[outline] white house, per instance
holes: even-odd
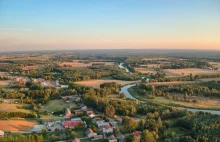
[[[101,128],[105,127],[106,126],[110,126],[109,122],[100,122],[102,123],[98,123],[98,127]]]
[[[92,129],[90,127],[88,130],[87,128],[86,134],[88,138],[94,138],[94,136],[97,136],[97,133],[94,133]]]
[[[113,133],[113,128],[109,125],[107,125],[103,127],[102,130],[102,131],[104,134],[109,133]]]
[[[4,131],[0,130],[0,137],[4,136]]]

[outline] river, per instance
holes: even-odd
[[[185,109],[192,112],[200,112],[198,111],[204,112],[208,112],[208,113],[220,115],[220,111],[216,110],[212,110],[198,109],[191,108],[177,107],[177,108],[181,109]],[[124,93],[126,98],[137,100],[137,99],[132,96],[128,91],[128,89],[136,85],[137,84],[130,84],[128,85],[127,85],[121,88],[120,93]],[[145,103],[146,103],[146,102],[139,100],[140,102]]]
[[[129,69],[125,67],[124,68],[123,63],[121,63],[117,66],[119,66],[119,68],[125,69],[125,71],[131,74],[134,74],[128,70]]]

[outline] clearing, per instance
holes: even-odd
[[[186,68],[184,69],[165,69],[163,70],[166,74],[167,77],[177,77],[190,75],[191,72],[192,74],[193,75],[208,74],[219,74],[220,72],[219,70],[210,70],[206,69],[190,68]]]
[[[74,83],[86,86],[97,88],[99,88],[101,84],[109,82],[115,82],[119,84],[124,85],[139,82],[137,81],[131,81],[117,80],[91,80],[87,81],[83,81],[75,82]]]
[[[27,108],[31,105],[24,105],[12,103],[12,101],[13,103],[15,99],[6,99],[8,100],[4,99],[2,103],[0,103],[0,106],[1,110],[0,111],[15,112],[21,112],[30,113],[31,111],[27,109],[24,108]]]
[[[143,68],[135,68],[135,71],[139,72],[143,74],[156,74],[157,72],[157,71],[153,69]]]
[[[72,61],[74,62],[64,62],[60,64],[60,66],[65,67],[65,66],[68,67],[78,68],[79,67],[86,67],[94,65],[114,65],[114,62],[89,62],[87,63],[76,60]]]
[[[0,126],[1,130],[6,131],[30,131],[33,127],[33,126],[37,125],[37,122],[36,121],[20,120],[0,120]]]
[[[0,80],[0,86],[7,86],[10,82],[10,80]]]
[[[39,111],[42,112],[46,111],[49,112],[55,112],[65,110],[63,109],[69,107],[70,104],[68,104],[60,100],[50,100],[49,102],[41,107]]]
[[[210,63],[213,67],[217,68],[220,68],[220,62],[209,62],[209,65]]]
[[[186,98],[189,100],[190,100],[190,102],[178,101],[172,99],[172,94],[170,99],[168,99],[164,97],[155,97],[155,99],[154,100],[161,103],[161,102],[167,104],[174,104],[186,107],[194,108],[207,109],[219,109],[220,107],[220,100],[218,99],[214,99],[202,97],[195,96],[189,97]],[[180,99],[182,98],[184,98],[180,96],[182,95],[174,95]],[[196,103],[195,103],[191,101],[195,99],[199,101]]]

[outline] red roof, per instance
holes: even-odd
[[[103,127],[107,130],[111,128],[111,126],[110,125],[106,125]]]
[[[63,125],[66,127],[74,127],[78,124],[83,122],[80,120],[76,120],[74,121],[63,121]]]
[[[76,138],[71,142],[80,142],[80,139]]]
[[[115,136],[113,135],[112,134],[109,138],[110,140],[115,139]]]
[[[132,136],[137,136],[137,137],[141,136],[141,131],[136,131],[132,133],[134,135]]]

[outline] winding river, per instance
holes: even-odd
[[[124,63],[121,63],[117,66],[119,66],[119,68],[125,69],[126,72],[131,74],[133,73],[129,71],[128,68],[124,67],[123,64]]]
[[[204,112],[208,112],[208,113],[220,115],[220,111],[216,110],[212,110],[198,109],[191,108],[177,107],[177,108],[181,109],[185,109],[192,112],[200,112],[198,111]],[[136,85],[137,84],[130,84],[128,85],[127,85],[121,88],[120,93],[124,93],[126,97],[126,98],[133,99],[137,100],[137,99],[132,96],[128,91],[128,89]],[[138,100],[141,102],[143,103],[147,103],[146,102]]]

